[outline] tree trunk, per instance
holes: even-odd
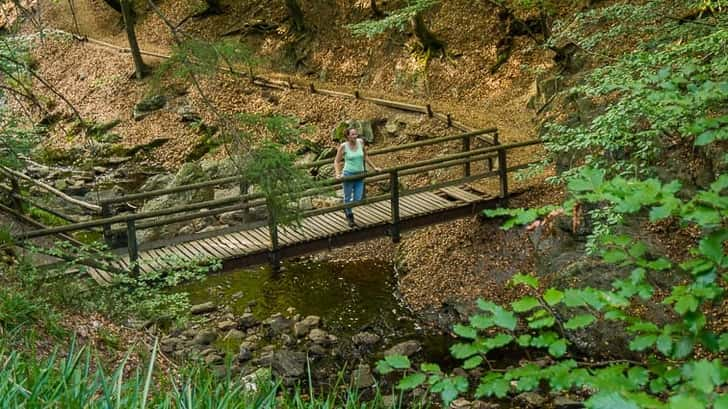
[[[412,19],[411,23],[413,27],[414,34],[420,42],[423,48],[423,52],[431,54],[435,52],[444,52],[446,44],[435,36],[427,27],[420,13],[417,13]]]
[[[121,0],[121,5],[122,13],[130,48],[135,68],[135,75],[138,80],[142,79],[146,72],[146,66],[143,61],[135,33],[135,18],[132,6],[131,0]]]
[[[374,17],[376,18],[383,17],[384,15],[378,7],[376,0],[370,0],[370,8]]]
[[[122,8],[119,0],[104,0],[104,2],[115,10],[120,13],[122,13]]]
[[[292,18],[294,31],[301,32],[305,31],[304,18],[303,13],[297,0],[284,0],[290,16]]]

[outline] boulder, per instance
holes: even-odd
[[[384,352],[384,356],[395,355],[399,355],[410,356],[420,351],[421,349],[421,344],[417,341],[412,340],[408,341],[402,342],[392,347]]]
[[[204,314],[215,311],[217,309],[216,305],[212,302],[205,302],[207,303],[198,304],[191,307],[190,313],[193,315],[197,315]]]
[[[514,400],[518,405],[522,405],[518,407],[531,408],[542,408],[546,401],[545,397],[535,392],[525,392],[515,396]]]
[[[293,322],[279,314],[277,314],[270,317],[269,319],[265,321],[265,325],[269,327],[272,334],[277,335],[291,331],[293,326]]]
[[[274,372],[283,378],[297,378],[301,376],[305,373],[306,358],[306,354],[302,352],[297,352],[285,350],[274,352],[272,357],[271,366]]]
[[[174,175],[167,173],[163,173],[154,175],[147,179],[143,185],[139,189],[140,192],[147,192],[157,190],[165,189],[173,183],[174,179]]]
[[[335,336],[328,333],[318,328],[313,328],[308,335],[308,339],[317,344],[325,346],[333,344],[337,342],[337,338]]]
[[[579,401],[574,400],[564,396],[557,396],[553,401],[553,407],[556,409],[580,409],[585,407],[583,403]]]
[[[320,323],[320,317],[316,316],[309,316],[298,322],[294,323],[294,335],[299,338],[304,337],[314,328],[318,327]]]
[[[372,373],[370,366],[365,364],[360,364],[351,374],[351,385],[358,389],[365,388],[372,386],[376,383]]]
[[[246,330],[253,327],[258,325],[260,323],[259,322],[252,313],[244,313],[238,320],[241,329]]]
[[[228,340],[241,340],[245,338],[245,334],[241,331],[236,329],[230,329],[223,339]]]
[[[192,342],[197,345],[209,345],[217,339],[217,335],[215,331],[206,330],[198,333],[194,338]]]
[[[352,337],[352,342],[356,345],[366,346],[370,346],[377,343],[382,339],[379,335],[367,332],[362,332],[357,334]]]
[[[224,320],[226,321],[219,322],[217,326],[218,330],[223,331],[227,331],[236,328],[238,324],[237,322],[228,320]]]
[[[374,134],[372,126],[372,121],[368,120],[347,120],[338,124],[332,131],[332,140],[339,142],[345,141],[345,133],[347,128],[352,127],[357,129],[360,138],[361,138],[366,142],[371,144],[374,140]]]
[[[252,352],[249,348],[241,347],[237,356],[236,357],[239,362],[244,362],[250,360],[252,357]]]
[[[134,106],[133,112],[133,116],[135,120],[140,120],[150,114],[150,113],[163,108],[166,104],[166,98],[162,95],[154,95],[143,99]]]

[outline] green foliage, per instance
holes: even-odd
[[[726,139],[728,130],[725,107],[728,100],[728,32],[725,19],[720,17],[718,25],[662,23],[653,15],[668,15],[675,12],[660,2],[650,2],[640,6],[620,4],[599,11],[599,16],[612,11],[616,20],[625,14],[616,10],[622,8],[648,8],[640,18],[650,23],[642,25],[660,27],[637,50],[620,57],[616,62],[593,71],[585,83],[567,91],[577,98],[599,98],[613,101],[605,110],[588,124],[573,126],[550,124],[546,138],[549,150],[557,155],[578,153],[583,158],[583,165],[609,170],[607,176],[620,175],[648,176],[652,171],[651,165],[660,153],[663,138],[677,136],[694,137],[699,145]],[[589,49],[589,45],[576,39],[581,47]],[[564,32],[563,36],[570,37],[574,33]]]
[[[507,208],[487,209],[483,211],[483,214],[490,218],[506,216],[511,216],[500,226],[504,230],[508,230],[514,227],[531,223],[540,217],[544,216],[557,209],[557,206],[546,206],[541,208],[528,209],[518,208]]]
[[[174,46],[170,57],[163,63],[155,74],[156,81],[160,81],[163,76],[170,72],[176,77],[184,79],[194,79],[198,77],[212,76],[218,73],[222,66],[232,70],[241,65],[250,70],[259,64],[259,60],[254,56],[253,52],[242,43],[231,40],[223,40],[215,42],[210,42],[193,38],[189,38],[181,43]]]
[[[479,299],[477,305],[484,313],[472,315],[468,324],[455,325],[454,332],[463,339],[451,347],[451,356],[462,361],[462,368],[473,368],[482,364],[490,351],[517,346],[545,354],[552,365],[529,363],[501,372],[486,370],[475,391],[476,397],[501,397],[535,389],[546,383],[554,391],[583,388],[593,391],[593,395],[586,403],[589,408],[696,408],[722,405],[725,398],[721,391],[728,382],[728,369],[723,358],[728,350],[728,333],[714,333],[707,324],[706,306],[721,304],[726,294],[720,282],[728,277],[728,259],[724,250],[728,242],[728,175],[721,175],[710,187],[690,198],[679,198],[680,183],[663,183],[656,179],[628,179],[620,176],[608,178],[604,169],[585,168],[571,178],[568,185],[571,197],[563,206],[570,209],[575,202],[606,205],[625,220],[639,213],[648,214],[653,221],[676,218],[699,229],[702,233],[688,260],[678,263],[661,256],[650,254],[646,245],[629,237],[608,233],[599,238],[596,248],[603,261],[630,272],[626,278],[614,281],[610,290],[545,288],[537,295],[526,295],[512,302],[510,308]],[[602,320],[622,322],[630,340],[628,348],[643,355],[641,362],[598,364],[571,359],[567,332],[584,330]],[[647,321],[634,313],[634,307],[646,300],[671,306],[678,319],[663,325]],[[648,278],[650,274],[669,274],[685,276],[685,282],[673,287],[667,297],[656,301],[654,287]],[[539,287],[539,279],[518,273],[513,279],[513,285],[523,285],[533,290]],[[431,386],[446,376],[425,379],[408,369],[407,386],[420,381]],[[709,360],[696,355],[697,350],[707,351],[717,358]],[[447,405],[457,395],[449,394],[440,396]]]
[[[416,15],[438,4],[440,0],[409,0],[407,6],[394,11],[381,20],[370,20],[346,26],[356,36],[365,36],[370,38],[392,29],[403,31],[412,18]]]
[[[295,155],[284,151],[280,145],[270,142],[266,142],[251,153],[249,158],[244,163],[243,173],[249,182],[259,187],[265,198],[268,210],[275,219],[276,223],[283,224],[298,221],[300,217],[300,211],[298,205],[298,198],[300,193],[312,186],[313,182],[309,175],[302,169],[294,165]]]

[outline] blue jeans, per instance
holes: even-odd
[[[356,179],[358,180],[344,181],[343,184],[343,191],[344,195],[343,200],[345,204],[362,200],[364,196],[365,190],[365,185],[363,179]],[[344,177],[357,175],[360,174],[363,176],[363,173],[353,173],[344,171],[343,174]],[[350,217],[353,213],[351,208],[345,208],[344,211],[347,217]]]

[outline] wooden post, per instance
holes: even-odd
[[[356,99],[360,99],[360,95],[359,90],[355,90],[354,93],[355,100]]]
[[[272,207],[271,207],[269,202],[267,201],[266,205],[268,210],[268,220],[269,234],[271,242],[271,248],[269,254],[269,260],[272,267],[274,271],[278,270],[280,263],[280,259],[279,246],[277,224],[275,214],[271,211]]]
[[[470,136],[464,136],[462,139],[462,152],[469,152],[470,150]],[[464,163],[463,168],[464,166],[464,177],[469,177],[471,174],[471,162],[467,161],[469,162]]]
[[[432,108],[430,104],[427,104],[426,108],[427,110],[428,117],[432,118],[434,114],[433,113]]]
[[[11,176],[9,176],[12,188],[11,195],[12,206],[18,213],[23,214],[23,209],[22,202],[19,197],[21,196],[21,189],[19,183],[17,179]]]
[[[397,244],[400,240],[400,229],[399,222],[400,224],[399,203],[399,192],[398,171],[394,169],[390,174],[391,210],[391,215],[392,219],[391,222],[390,235],[393,242]]]
[[[317,92],[316,91],[316,90],[313,82],[312,81],[309,85],[309,89],[312,94]]]
[[[508,176],[507,169],[506,152],[505,148],[500,148],[498,151],[498,169],[500,181],[500,198],[505,202],[507,202],[508,196]]]
[[[134,275],[139,274],[139,260],[138,245],[136,233],[136,228],[134,220],[127,220],[127,243],[129,258],[129,263],[131,270]]]
[[[452,121],[451,114],[448,113],[447,116],[447,125],[448,127],[452,127]]]
[[[113,237],[111,228],[111,224],[103,224],[103,235],[104,241],[109,248],[113,247],[112,246]],[[106,203],[101,203],[101,217],[105,219],[112,216],[110,205]]]
[[[493,141],[495,146],[500,145],[499,140],[499,136],[497,130],[493,135]],[[491,171],[493,170],[493,161],[492,157],[487,159],[488,163],[488,170]]]

